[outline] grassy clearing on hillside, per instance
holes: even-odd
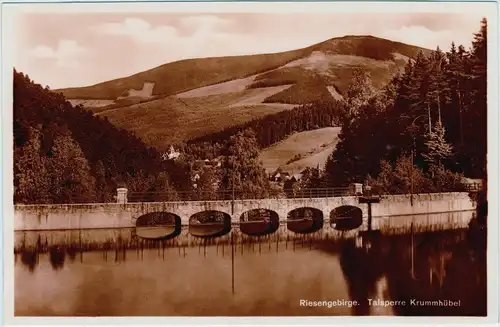
[[[314,78],[304,80],[281,92],[265,99],[264,103],[282,103],[301,104],[310,103],[316,101],[320,101],[331,98],[332,94],[327,88],[333,86],[340,95],[345,95],[352,80],[353,72],[361,66],[351,66],[343,65],[338,67],[332,66],[331,69],[332,77],[327,78],[318,75]],[[393,63],[392,65],[382,66],[374,66],[364,65],[360,67],[370,74],[373,85],[377,88],[381,88],[392,79],[392,77],[403,68]]]
[[[299,104],[305,104],[322,101],[327,101],[333,98],[326,85],[325,81],[321,78],[310,79],[296,84],[280,92],[268,97],[263,101],[266,103],[276,103]]]
[[[343,97],[334,85],[329,85],[331,86],[327,86],[327,89],[335,100],[340,101],[344,100],[343,99]]]
[[[271,54],[210,58],[184,60],[166,64],[141,73],[124,78],[110,81],[91,86],[80,88],[72,88],[57,90],[69,98],[92,99],[115,99],[128,89],[141,89],[145,81],[151,81],[156,83],[152,95],[171,95],[210,85],[247,77],[283,66],[287,63],[303,56],[304,49],[275,54]]]
[[[252,76],[246,78],[238,79],[226,82],[216,84],[199,88],[185,92],[175,95],[180,98],[187,98],[207,96],[213,95],[230,93],[237,92],[241,92],[245,90],[254,80],[256,76],[252,74]]]
[[[293,174],[302,172],[307,167],[315,168],[319,166],[319,168],[323,170],[328,158],[336,148],[336,142],[324,148],[319,152],[298,160],[286,165],[282,166],[283,171],[289,172]]]
[[[250,89],[245,92],[243,92],[241,97],[236,101],[230,105],[232,107],[254,105],[261,105],[265,99],[273,95],[283,91],[292,86],[290,85],[282,85],[280,86],[270,87],[255,89]],[[290,106],[294,105],[287,105]],[[287,104],[282,104],[285,105]]]
[[[275,86],[281,85],[294,84],[306,80],[314,78],[317,74],[313,72],[300,67],[291,67],[287,68],[282,68],[261,74],[256,77],[254,83],[248,86],[248,88],[255,88]]]
[[[145,99],[137,97],[132,97],[121,99],[116,100],[111,102],[111,104],[104,106],[97,107],[87,106],[86,108],[96,114],[109,111],[116,110],[122,108],[128,107],[133,105],[151,102],[159,99],[164,97],[155,96],[155,97],[149,99]]]
[[[326,54],[321,51],[313,51],[309,56],[293,61],[285,65],[284,67],[301,67],[309,71],[313,71],[320,74],[328,75],[329,68],[330,62],[334,56]]]
[[[86,108],[94,108],[105,107],[110,105],[114,103],[114,101],[112,100],[98,99],[93,100],[77,99],[69,99],[71,100],[67,100],[74,106],[81,105]]]
[[[386,84],[405,64],[405,60],[393,61],[382,61],[364,57],[360,57],[348,55],[327,55],[323,53],[315,52],[309,57],[296,60],[288,64],[283,68],[259,75],[256,79],[254,83],[247,87],[251,88],[259,86],[282,85],[287,82],[293,81],[295,85],[290,88],[278,94],[266,98],[264,102],[269,103],[279,103],[302,104],[325,100],[332,97],[338,99],[346,92],[348,87],[351,82],[353,71],[358,68],[361,68],[369,73],[372,77],[373,83],[375,87],[379,88]],[[333,90],[339,94],[331,94]]]
[[[104,111],[98,114],[107,117],[115,125],[133,132],[147,143],[164,151],[169,144],[184,141],[222,130],[228,127],[244,123],[248,121],[291,108],[292,106],[275,105],[271,104],[241,105],[237,107],[230,106],[238,101],[247,94],[257,90],[250,90],[242,92],[195,98],[178,99],[174,96],[131,106]]]
[[[340,127],[329,127],[293,134],[281,142],[270,147],[262,151],[259,158],[262,162],[264,167],[268,173],[275,171],[279,166],[288,171],[296,173],[301,171],[306,167],[314,167],[324,165],[328,156],[333,150],[337,142],[337,137],[340,132]],[[296,158],[301,155],[301,159],[290,163],[292,158]]]
[[[387,67],[366,66],[362,66],[363,69],[370,74],[373,85],[377,88],[380,88],[387,84],[400,69],[403,69],[404,66],[398,66],[394,64]],[[334,71],[334,82],[333,84],[343,96],[346,94],[352,79],[353,73],[358,66],[343,66],[341,67],[332,67],[332,71]]]

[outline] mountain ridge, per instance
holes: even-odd
[[[431,50],[369,35],[347,35],[342,37],[332,38],[306,47],[293,50],[271,53],[185,59],[168,63],[124,77],[82,87],[56,89],[55,92],[60,92],[69,99],[89,99],[115,100],[130,90],[139,90],[147,83],[155,83],[151,96],[168,96],[236,79],[243,78],[277,69],[295,60],[304,59],[315,51],[333,55],[351,55],[379,60],[392,60],[391,53],[399,53],[404,56],[412,58],[420,51],[427,52]]]
[[[376,89],[380,89],[405,67],[409,58],[415,58],[420,51],[429,54],[431,50],[371,36],[345,36],[327,40],[304,48],[272,54],[218,57],[199,59],[187,59],[162,65],[128,77],[105,82],[88,87],[68,89],[63,93],[73,105],[81,104],[93,113],[107,119],[116,126],[130,131],[152,146],[162,151],[171,145],[189,141],[280,112],[292,110],[298,106],[342,100],[346,96],[354,71],[361,69],[369,74]],[[86,95],[93,99],[84,101]],[[103,94],[109,97],[98,97]]]

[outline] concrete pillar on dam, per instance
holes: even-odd
[[[116,200],[117,198],[117,203],[124,204],[128,202],[127,193],[128,193],[128,189],[126,188],[118,188],[117,191],[117,195]]]

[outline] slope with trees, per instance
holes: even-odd
[[[49,203],[102,202],[112,201],[118,185],[126,183],[132,191],[144,191],[153,186],[158,173],[167,169],[176,170],[162,161],[158,153],[153,149],[148,147],[138,138],[126,131],[118,129],[106,120],[95,116],[80,107],[74,107],[61,95],[44,88],[30,80],[28,76],[14,70],[14,171],[15,203]]]
[[[339,118],[344,106],[342,102],[331,100],[301,106],[293,109],[266,116],[262,118],[253,120],[247,123],[231,127],[219,132],[206,135],[189,141],[185,144],[180,146],[186,154],[197,159],[210,159],[218,157],[224,147],[232,136],[240,132],[250,129],[254,132],[257,144],[260,149],[268,147],[284,139],[293,133],[313,130],[326,127],[338,126],[340,122]]]
[[[456,185],[463,175],[472,178],[486,179],[486,121],[487,113],[486,90],[486,20],[482,19],[480,33],[475,34],[471,50],[466,52],[465,47],[452,45],[450,51],[445,53],[438,49],[429,55],[419,54],[414,61],[408,63],[403,74],[393,79],[383,92],[365,101],[354,114],[344,116],[339,144],[329,159],[324,174],[324,180],[329,185],[344,185],[350,182],[363,182],[367,178],[377,185],[385,184],[386,192],[388,183],[402,183],[407,186],[399,187],[401,192],[408,191],[410,181],[432,184],[425,189],[446,189],[445,185]],[[422,178],[407,178],[405,182],[401,181],[402,176],[410,176],[407,168],[415,168],[414,173],[422,172]],[[371,176],[379,176],[376,181]]]

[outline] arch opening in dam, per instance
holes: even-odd
[[[302,207],[293,210],[288,213],[287,218],[287,228],[291,231],[297,233],[311,233],[316,231],[322,228],[324,219],[322,211],[316,208],[308,207]]]
[[[361,208],[355,206],[345,205],[336,208],[330,212],[330,223],[333,228],[337,230],[347,231],[352,230],[358,228],[362,225],[363,219],[363,213]]]
[[[279,215],[274,211],[260,208],[247,211],[242,214],[240,218],[240,231],[245,234],[250,235],[264,235],[274,233],[279,227]]]
[[[189,220],[189,233],[194,236],[203,237],[214,237],[224,235],[228,233],[231,229],[231,216],[227,213],[215,210],[207,210],[192,215]]]
[[[181,218],[177,215],[167,212],[153,212],[140,216],[136,221],[136,235],[141,238],[150,239],[167,239],[172,238],[178,236],[181,232]]]

